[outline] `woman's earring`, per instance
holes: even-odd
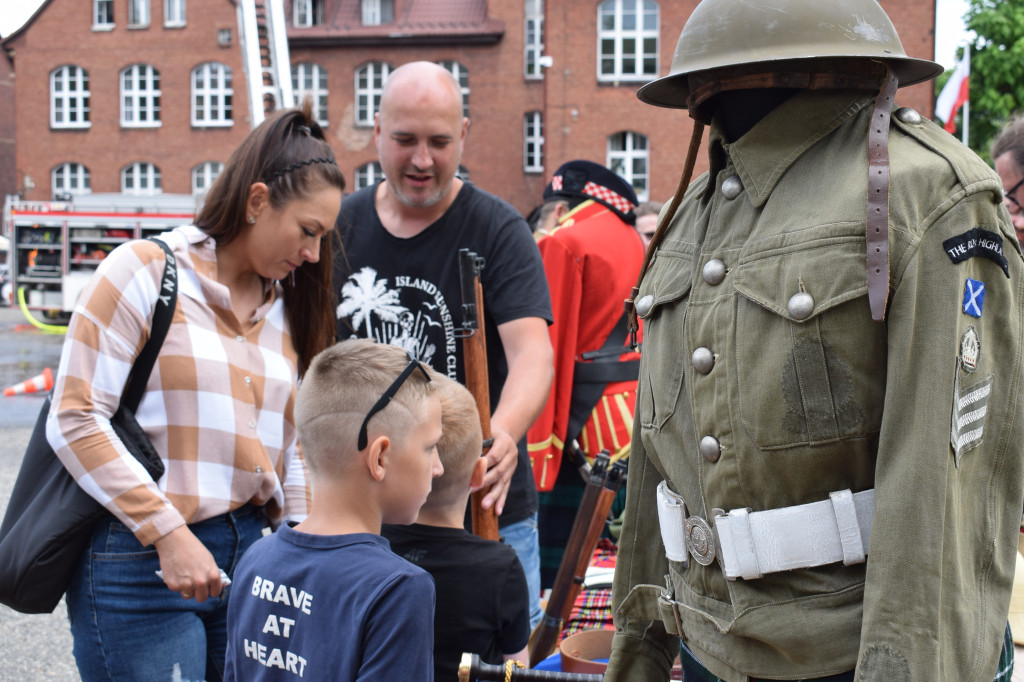
[[[255,224],[256,220],[256,219],[253,215],[249,214],[248,216],[247,214],[247,220],[249,224]]]

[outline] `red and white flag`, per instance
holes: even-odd
[[[957,65],[953,73],[936,100],[935,115],[944,122],[944,129],[951,134],[955,132],[956,128],[955,120],[957,111],[969,100],[970,47],[966,45],[962,58]]]

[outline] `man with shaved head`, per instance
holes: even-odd
[[[470,122],[463,116],[461,88],[450,72],[431,62],[412,62],[393,70],[385,84],[374,126],[374,138],[385,179],[346,198],[337,222],[340,246],[333,279],[339,295],[337,338],[367,337],[406,348],[414,357],[464,384],[465,370],[457,329],[462,323],[458,252],[466,247],[485,260],[482,272],[493,444],[489,452],[484,507],[497,509],[502,537],[516,550],[529,578],[532,625],[539,620],[539,565],[536,528],[536,492],[525,446],[525,433],[542,408],[553,376],[552,351],[546,326],[553,319],[543,266],[526,222],[511,205],[456,176]]]

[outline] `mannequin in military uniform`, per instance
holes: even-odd
[[[670,74],[639,89],[640,100],[658,106],[688,109],[698,131],[707,123],[710,169],[665,210],[632,300],[643,323],[644,337],[625,514],[614,586],[615,639],[606,681],[666,680],[673,657],[681,655],[688,680],[863,680],[871,682],[1005,679],[1006,622],[1024,494],[1022,348],[1024,261],[1004,206],[1000,179],[973,153],[915,111],[894,107],[895,88],[935,77],[942,67],[906,55],[891,23],[875,0],[786,0],[760,5],[739,0],[703,0],[681,32]]]

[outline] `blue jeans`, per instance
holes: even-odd
[[[526,576],[529,593],[530,625],[532,631],[541,620],[542,614],[540,603],[540,563],[537,515],[535,511],[531,516],[521,521],[513,523],[501,529],[500,533],[505,543],[514,549],[523,567]]]
[[[227,602],[231,587],[226,588],[220,597],[202,602],[187,600],[169,589],[155,573],[160,567],[157,552],[152,546],[144,548],[126,526],[112,518],[101,522],[93,533],[91,545],[67,592],[66,601],[73,639],[73,652],[83,682],[138,680],[220,681],[223,674],[226,645]],[[231,576],[242,553],[262,535],[262,529],[267,525],[262,509],[248,504],[231,513],[190,525],[190,529],[213,555],[218,565]]]

